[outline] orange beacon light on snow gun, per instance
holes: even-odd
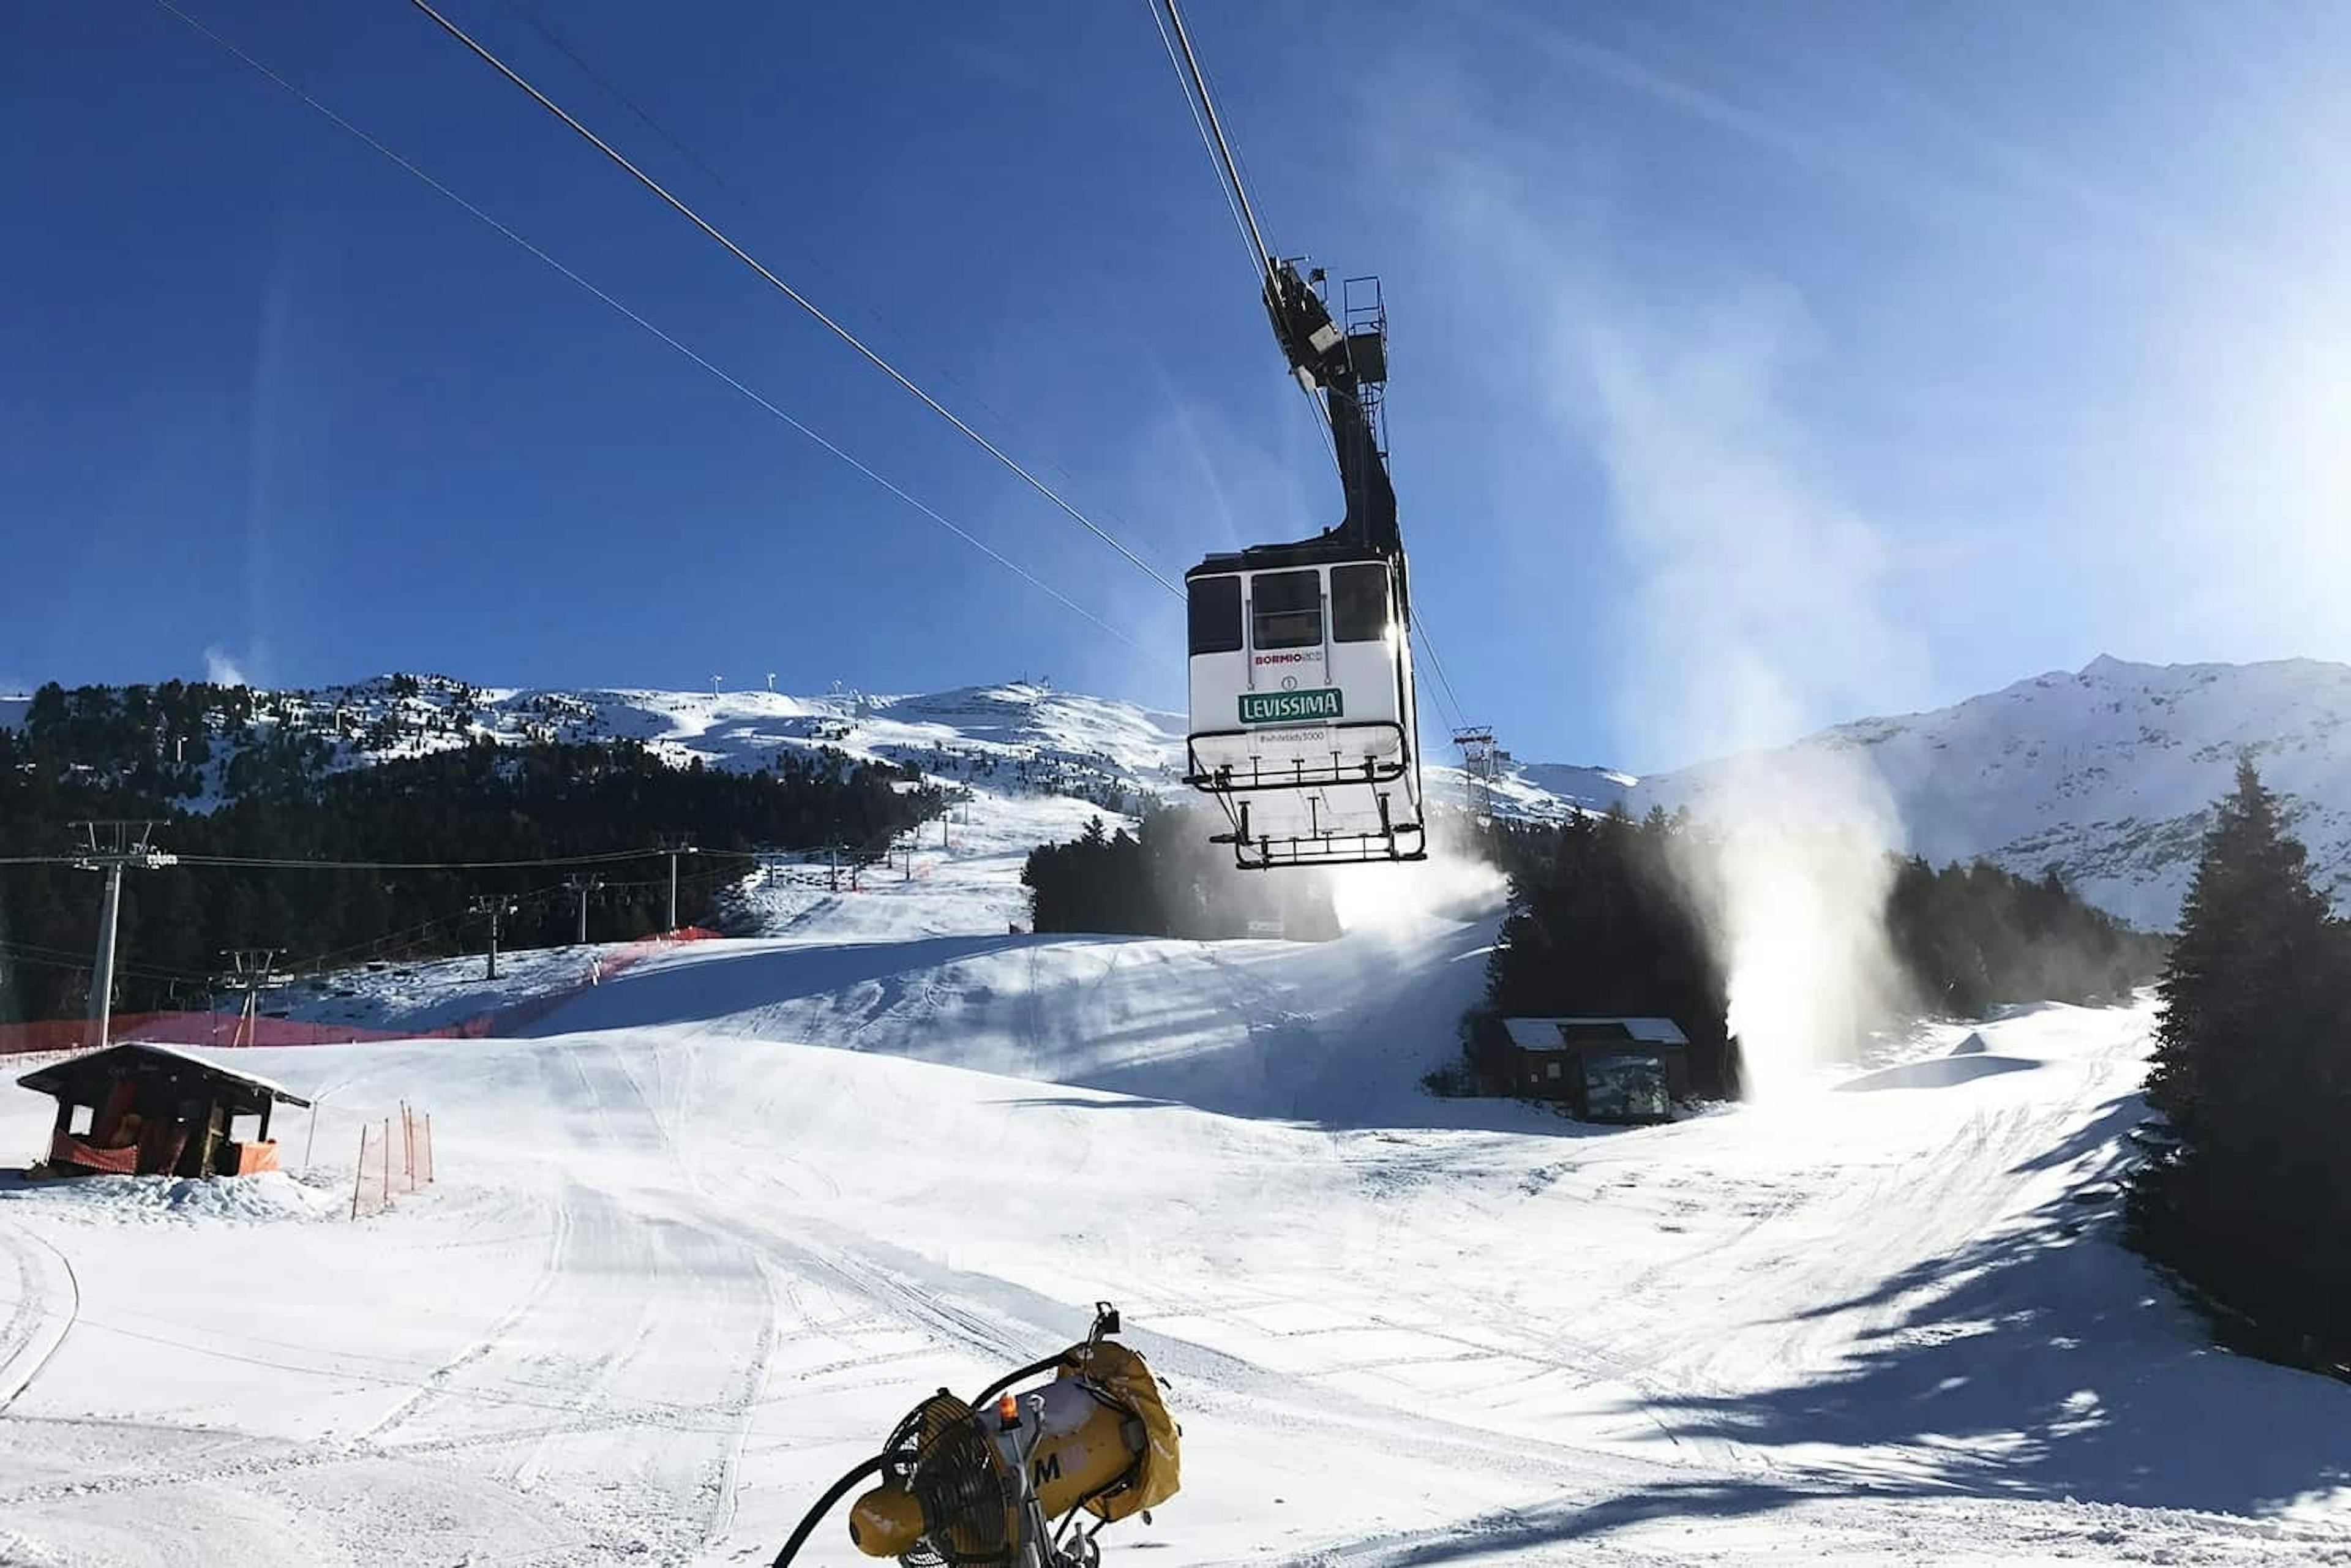
[[[1108,1303],[1100,1303],[1087,1341],[1007,1375],[967,1404],[943,1388],[904,1417],[882,1453],[845,1476],[817,1503],[775,1561],[787,1565],[826,1511],[862,1479],[882,1477],[850,1510],[849,1534],[860,1552],[923,1567],[988,1564],[1015,1568],[1091,1568],[1100,1560],[1095,1536],[1110,1522],[1148,1511],[1179,1490],[1179,1433],[1140,1354],[1106,1337],[1119,1333],[1119,1313]],[[1011,1385],[1050,1372],[1051,1379],[1023,1393]]]

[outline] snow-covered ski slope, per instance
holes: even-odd
[[[0,1189],[0,1562],[31,1563],[730,1563],[766,1561],[807,1503],[935,1386],[972,1387],[1079,1334],[1097,1297],[1118,1301],[1184,1423],[1186,1487],[1155,1518],[1104,1535],[1110,1562],[1345,1563],[1989,1561],[2351,1562],[2351,1388],[2211,1351],[2185,1309],[2115,1240],[2110,1165],[2136,1115],[2147,1012],[2038,1008],[1983,1028],[1984,1050],[1949,1055],[1965,1030],[1930,1029],[1872,1068],[1825,1077],[1786,1103],[1604,1134],[1521,1106],[1426,1100],[1413,1078],[1451,1049],[1450,1015],[1474,988],[1489,925],[1429,923],[1317,946],[967,936],[883,944],[779,938],[681,947],[577,997],[535,1039],[240,1052],[253,1068],[320,1096],[319,1162],[345,1179],[358,1125],[407,1100],[433,1113],[442,1185],[382,1218],[352,1226],[291,1178],[261,1178],[235,1207],[160,1182]],[[0,1146],[36,1147],[48,1103],[0,1090]],[[802,1562],[854,1563],[837,1518]],[[298,1164],[305,1130],[298,1113],[280,1124]]]

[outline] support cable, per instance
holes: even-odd
[[[833,442],[789,414],[752,388],[591,282],[427,172],[169,0],[154,0],[162,9],[544,264],[811,442],[820,446],[981,553],[1127,646],[1142,651],[1133,639],[938,512]]]
[[[1214,144],[1213,152],[1230,185],[1233,198],[1238,201],[1247,231],[1247,238],[1263,278],[1270,278],[1274,261],[1264,241],[1238,166],[1175,0],[1164,0],[1166,15],[1193,87],[1197,93]]]
[[[1145,0],[1162,41],[1175,68],[1195,126],[1218,175],[1218,184],[1255,268],[1270,269],[1272,261],[1265,246],[1238,166],[1175,0]],[[1461,727],[1461,705],[1422,613],[1413,616],[1412,628],[1438,681],[1430,692],[1451,716],[1456,728]],[[1337,465],[1337,446],[1329,421],[1313,391],[1301,387],[1322,440]]]
[[[1169,32],[1160,0],[1144,0],[1172,68],[1176,70],[1194,126],[1217,173],[1219,190],[1238,235],[1258,266],[1263,267],[1262,243],[1254,238],[1243,208],[1222,172],[1210,131],[1188,80],[1173,36]],[[1265,280],[1260,274],[1258,285],[1262,287]]]
[[[1456,728],[1462,727],[1460,704],[1430,634],[1422,617],[1415,617],[1413,631],[1420,639],[1423,650],[1428,656],[1430,664],[1437,676]]]
[[[1182,594],[1182,588],[943,404],[790,285],[454,23],[425,0],[409,2],[480,58],[744,264],[1071,518],[1170,592]]]

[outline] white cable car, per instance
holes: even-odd
[[[1381,432],[1380,392],[1385,381],[1385,322],[1375,279],[1350,279],[1346,329],[1333,322],[1322,298],[1290,261],[1270,266],[1265,301],[1295,373],[1328,415],[1349,510],[1343,522],[1312,539],[1213,555],[1186,574],[1189,612],[1188,783],[1217,798],[1232,827],[1216,841],[1230,843],[1245,869],[1426,859],[1405,570]]]

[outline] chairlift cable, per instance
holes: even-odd
[[[668,852],[655,848],[534,859],[463,862],[392,862],[356,860],[322,860],[288,857],[248,857],[183,854],[176,857],[179,864],[221,868],[320,870],[325,871],[445,871],[507,869],[605,864],[659,858]],[[749,857],[751,852],[705,851],[702,853]]]
[[[1173,594],[1183,594],[1179,586],[941,402],[674,193],[437,10],[428,0],[409,0],[414,7],[744,264],[1080,525]]]
[[[1142,651],[1132,638],[954,522],[832,441],[789,414],[757,391],[585,277],[418,165],[169,0],[154,0],[162,9],[627,319],[966,543],[1125,645]]]

